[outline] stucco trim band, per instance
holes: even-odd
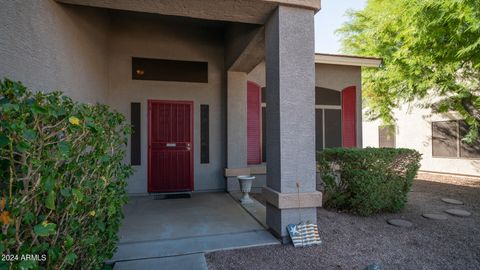
[[[321,8],[321,0],[301,0],[303,1],[295,0],[262,0],[265,2],[273,2],[281,5],[295,7],[301,8],[312,9],[316,11],[316,12],[320,10]]]
[[[322,193],[318,191],[313,192],[301,193],[281,193],[274,190],[270,188],[265,186],[262,190],[262,194],[263,194],[267,202],[279,209],[307,208],[318,207],[322,207]]]
[[[266,166],[254,166],[256,167],[238,168],[225,168],[225,176],[228,177],[234,177],[242,175],[251,175],[256,174],[254,175],[262,174],[266,174]]]

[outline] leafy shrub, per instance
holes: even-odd
[[[0,82],[0,177],[1,181],[0,222],[2,232],[0,236],[0,254],[35,255],[47,255],[47,260],[16,260],[10,267],[17,269],[99,269],[105,259],[110,258],[115,250],[118,228],[123,215],[121,207],[126,203],[125,179],[131,174],[131,167],[123,163],[126,140],[129,127],[124,124],[124,117],[118,113],[109,111],[108,106],[76,103],[59,92],[45,93],[32,93],[19,83],[6,80]],[[1,262],[3,268],[8,266],[7,262]]]
[[[409,149],[377,148],[354,149],[335,148],[323,150],[317,153],[317,159],[319,170],[325,185],[326,207],[349,211],[361,215],[370,215],[381,211],[396,212],[403,209],[407,201],[407,196],[420,165],[421,155],[417,151]]]

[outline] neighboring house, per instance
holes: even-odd
[[[480,176],[480,139],[472,144],[465,143],[462,139],[468,132],[469,128],[459,115],[455,113],[438,114],[432,113],[431,109],[413,105],[403,105],[400,109],[395,110],[394,115],[396,119],[396,126],[383,126],[380,120],[374,121],[364,121],[363,126],[363,143],[364,147],[385,147],[408,148],[414,149],[418,151],[422,154],[421,171],[424,177],[429,177],[432,173],[451,174],[453,178],[455,175],[464,176]]]
[[[321,206],[322,194],[316,190],[315,148],[338,146],[360,147],[362,140],[361,117],[361,66],[379,66],[380,59],[314,54],[314,15],[320,8],[320,0],[223,0],[106,1],[100,0],[4,1],[0,10],[0,76],[21,81],[33,89],[60,89],[76,100],[87,102],[101,102],[124,114],[135,130],[128,142],[129,153],[125,159],[135,167],[135,173],[128,181],[128,192],[132,194],[196,191],[236,190],[234,176],[241,174],[257,174],[267,198],[266,223],[278,236],[286,237],[286,224],[297,222],[299,203],[304,220],[316,220],[316,208]],[[261,164],[268,160],[268,169]]]

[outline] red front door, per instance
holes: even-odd
[[[193,102],[189,101],[155,101],[149,100],[148,105],[149,135],[148,142],[148,192],[168,192],[193,191]]]

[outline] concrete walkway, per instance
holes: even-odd
[[[204,270],[208,269],[207,263],[205,257],[202,253],[193,254],[180,256],[169,257],[150,259],[136,260],[121,262],[116,263],[114,269],[117,270],[130,270],[134,269],[139,270],[147,270],[170,269],[181,269],[200,270]]]
[[[156,266],[162,265],[162,269],[170,269],[169,265],[175,266],[175,270],[188,269],[207,269],[203,254],[212,251],[276,244],[280,243],[253,218],[227,193],[194,193],[191,198],[184,199],[154,200],[152,196],[131,197],[129,204],[125,208],[125,219],[119,232],[120,239],[117,252],[109,263],[115,263],[114,270],[129,269],[157,269]],[[191,266],[196,264],[198,268]]]
[[[268,228],[268,226],[266,223],[266,207],[256,200],[252,198],[252,203],[241,205],[244,209],[260,223],[264,228]],[[230,195],[235,199],[233,200],[239,201],[242,196],[242,192],[236,191],[238,192],[231,192]]]

